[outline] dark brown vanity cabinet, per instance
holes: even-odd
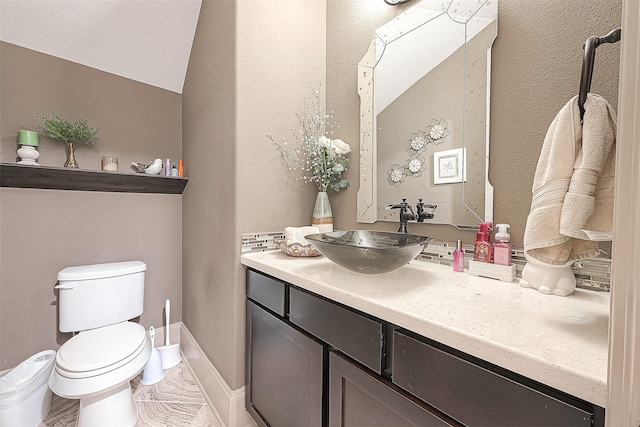
[[[246,408],[261,426],[442,426],[553,426],[604,427],[604,409],[518,375],[368,315],[247,268]]]
[[[297,427],[324,426],[360,426],[365,427],[386,426],[443,426],[452,425],[439,420],[437,414],[417,399],[403,391],[381,376],[384,366],[384,322],[317,296],[281,281],[247,269],[246,334],[246,408],[260,426],[293,426]]]

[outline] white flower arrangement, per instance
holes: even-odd
[[[350,145],[340,139],[333,139],[329,138],[333,133],[334,124],[328,122],[332,117],[328,115],[320,104],[320,91],[309,88],[310,98],[305,101],[306,115],[295,114],[302,128],[297,131],[291,130],[295,140],[295,146],[290,150],[288,140],[283,136],[281,143],[274,140],[271,135],[267,135],[289,165],[289,170],[305,172],[303,176],[296,179],[303,179],[305,183],[314,182],[319,191],[326,192],[329,187],[337,192],[350,186],[348,180],[342,178],[342,172],[346,172],[349,161],[347,157],[351,150]]]

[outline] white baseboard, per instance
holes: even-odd
[[[256,423],[245,409],[245,387],[233,391],[215,367],[206,356],[201,348],[184,324],[180,323],[170,326],[170,333],[173,334],[174,326],[178,326],[180,333],[180,343],[182,359],[191,370],[210,407],[214,413],[219,423],[227,427],[255,427]]]

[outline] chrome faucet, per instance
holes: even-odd
[[[411,205],[407,203],[405,198],[403,198],[402,203],[389,205],[385,208],[388,210],[395,209],[400,209],[399,217],[400,223],[398,231],[400,233],[408,233],[408,221],[415,220],[418,222],[424,222],[425,219],[433,219],[437,205],[427,204],[423,203],[421,198],[416,205],[416,214],[412,209]],[[428,212],[424,209],[428,209]]]
[[[415,219],[415,215],[411,206],[407,203],[405,198],[403,198],[401,203],[393,205],[389,205],[385,208],[388,210],[395,209],[400,209],[399,220],[400,218],[400,226],[398,230],[399,233],[408,233],[407,226],[408,221]]]

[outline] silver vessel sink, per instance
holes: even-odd
[[[305,236],[308,242],[327,258],[343,267],[358,273],[369,274],[379,274],[393,271],[407,264],[421,252],[426,244],[433,240],[429,237],[409,234],[379,231],[351,230],[314,234]]]

